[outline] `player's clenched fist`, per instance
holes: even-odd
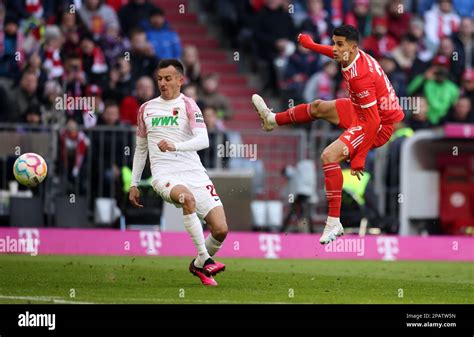
[[[176,151],[175,145],[173,143],[166,140],[161,140],[158,144],[159,149],[163,152],[170,151]]]
[[[129,201],[134,207],[141,208],[144,206],[139,203],[140,193],[139,189],[135,186],[132,186],[129,191]]]
[[[307,34],[299,34],[297,40],[298,38],[298,42],[304,47],[307,48],[314,43],[313,39]]]

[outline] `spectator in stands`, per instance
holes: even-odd
[[[186,77],[186,83],[193,83],[199,86],[201,85],[202,78],[201,77],[201,66],[197,47],[193,45],[186,45],[183,50],[183,55],[182,62],[185,67]]]
[[[78,123],[73,119],[69,119],[64,130],[60,134],[60,145],[59,143],[60,157],[59,164],[60,172],[64,172],[67,185],[66,192],[75,192],[74,185],[80,180],[80,176],[82,176],[85,165],[83,165],[89,144],[89,140],[83,132],[78,130]]]
[[[454,49],[454,45],[452,39],[448,37],[443,37],[440,41],[439,49],[437,55],[445,57],[449,62],[449,79],[459,85],[464,69],[464,62],[459,59],[459,52]]]
[[[65,86],[65,94],[69,97],[81,97],[85,95],[86,77],[85,73],[82,69],[82,61],[79,54],[69,54],[71,55],[66,55],[64,65],[65,63],[65,74],[64,78]],[[83,124],[82,117],[82,111],[74,109],[67,108],[65,111],[67,118],[74,118],[77,123]]]
[[[359,31],[362,37],[368,37],[371,33],[371,21],[372,19],[369,10],[369,0],[354,0],[353,5],[353,9],[346,14],[344,21],[344,23],[355,26]]]
[[[474,123],[474,110],[470,99],[466,96],[461,96],[458,100],[454,106],[454,107],[450,109],[447,115],[443,120],[442,123]]]
[[[382,55],[390,52],[396,47],[397,43],[394,38],[387,34],[388,31],[387,20],[385,17],[378,17],[373,19],[372,24],[372,34],[364,40],[363,45],[363,49],[374,57],[377,58],[381,57]]]
[[[39,88],[43,88],[44,84],[47,80],[47,76],[45,72],[42,68],[42,61],[38,53],[34,52],[29,57],[27,62],[24,67],[23,71],[30,71],[35,73],[38,79],[38,86]]]
[[[425,32],[425,23],[421,18],[417,17],[413,17],[410,23],[409,28],[409,34],[413,35],[417,40],[417,54],[419,59],[424,62],[429,62],[433,57],[436,52],[438,47],[427,38]]]
[[[300,27],[300,31],[306,32],[312,35],[314,41],[318,43],[327,45],[332,44],[331,37],[333,28],[330,17],[328,13],[324,8],[323,0],[309,0],[307,4],[308,10],[308,16],[303,22]]]
[[[274,65],[274,60],[279,57],[290,51],[295,47],[294,43],[297,33],[291,17],[284,5],[284,0],[265,0],[263,8],[257,14],[255,18],[255,25],[253,29],[254,37],[254,41],[260,59],[264,62],[268,76],[264,88],[270,90],[275,94],[278,92],[277,81],[277,74]]]
[[[156,56],[154,52],[154,48],[147,40],[146,34],[144,30],[140,28],[136,28],[131,31],[130,36],[131,47],[130,60],[132,64],[132,78],[135,80],[143,76],[150,76],[154,71],[157,67],[159,60]]]
[[[324,63],[322,70],[313,75],[306,83],[303,94],[304,100],[308,102],[313,101],[316,99],[331,100],[335,98],[335,93],[336,81],[334,81],[334,77],[337,75],[338,71],[337,64],[333,61],[329,60]]]
[[[96,41],[103,37],[108,28],[112,26],[119,28],[119,22],[117,16],[115,12],[111,7],[106,4],[101,2],[101,0],[85,0],[78,12],[82,20],[91,34],[94,40]]]
[[[459,31],[453,35],[454,48],[458,54],[458,62],[462,64],[466,68],[474,68],[474,28],[473,19],[468,17],[464,17],[461,21]],[[469,59],[468,55],[470,55],[471,62],[469,64]]]
[[[11,110],[8,115],[7,121],[12,122],[16,122],[20,121],[21,117],[26,113],[26,110],[29,106],[38,105],[40,104],[39,100],[37,96],[38,82],[38,77],[36,73],[32,71],[25,71],[21,76],[20,82],[18,87],[12,90],[10,98],[11,102]]]
[[[204,103],[198,95],[198,90],[199,90],[197,85],[193,83],[190,83],[182,87],[182,91],[184,95],[193,99],[201,109],[202,111],[205,105]]]
[[[81,52],[80,54],[82,62],[82,68],[86,74],[87,82],[97,84],[101,86],[101,87],[105,87],[107,83],[107,79],[104,75],[108,72],[108,68],[104,54],[100,47],[93,40],[90,35],[85,35],[82,39],[80,44],[81,48]]]
[[[130,0],[128,4],[125,5],[119,10],[118,15],[120,20],[120,24],[123,32],[128,37],[130,33],[134,28],[141,26],[141,22],[148,20],[151,12],[156,7],[147,0]]]
[[[109,65],[115,65],[117,59],[124,56],[126,51],[130,50],[130,44],[128,39],[123,39],[121,35],[118,27],[112,26],[107,29],[104,38],[100,41],[100,45],[103,51]]]
[[[148,40],[153,47],[156,56],[162,59],[169,58],[181,58],[182,49],[180,40],[178,34],[170,28],[169,24],[166,20],[164,11],[159,8],[154,8],[150,14],[149,22],[145,26],[146,35]]]
[[[424,17],[425,21],[425,29],[426,35],[429,41],[436,46],[438,46],[441,38],[448,36],[457,31],[460,23],[460,18],[453,8],[451,0],[438,0],[438,4],[434,4],[430,10],[426,12]]]
[[[115,64],[112,68],[109,74],[109,78],[108,95],[114,99],[119,102],[133,91],[135,83],[132,78],[132,66],[130,61],[128,61],[124,58],[121,57],[117,59]]]
[[[212,73],[207,75],[203,78],[203,82],[202,91],[199,95],[202,99],[205,105],[208,106],[208,105],[216,107],[218,117],[226,120],[230,119],[233,115],[233,111],[231,109],[230,104],[227,98],[218,91],[219,83],[218,74]]]
[[[60,127],[64,127],[66,121],[66,117],[65,113],[63,109],[59,109],[56,103],[57,102],[57,98],[62,99],[63,95],[63,90],[59,83],[53,80],[45,82],[43,97],[41,106],[40,106],[43,125],[56,125]]]
[[[318,67],[319,61],[318,54],[314,53],[299,44],[296,51],[289,59],[284,74],[284,80],[281,86],[289,97],[300,103],[303,99],[303,93],[306,82],[308,78],[318,71]]]
[[[203,114],[204,120],[206,125],[209,138],[209,147],[202,150],[198,151],[198,155],[199,155],[202,163],[205,168],[216,168],[218,160],[222,160],[222,168],[226,168],[228,164],[228,158],[224,156],[225,157],[219,157],[218,146],[225,146],[228,139],[225,133],[219,127],[219,119],[217,115],[217,111],[215,107],[211,106],[206,106],[203,110]]]
[[[8,93],[11,91],[0,84],[0,102],[2,102],[2,104],[0,104],[0,122],[11,122],[13,117],[12,114],[11,116],[13,101],[12,103]]]
[[[7,13],[2,26],[0,23],[0,44],[0,76],[9,78],[12,80],[17,80],[20,75],[20,64],[17,60],[16,52],[21,50],[23,37],[19,29],[18,22],[18,18]]]
[[[462,94],[470,98],[471,102],[471,107],[474,107],[474,69],[470,68],[472,69],[466,69],[466,70],[463,75],[462,86]]]
[[[84,27],[80,24],[75,12],[71,12],[67,10],[62,12],[60,20],[60,28],[64,37],[64,42],[61,50],[63,54],[80,53],[80,40],[81,36],[85,33]]]
[[[398,97],[402,97],[406,96],[406,92],[407,78],[406,74],[400,70],[394,58],[388,55],[384,55],[378,60],[381,66],[387,76],[395,91]]]
[[[388,34],[394,38],[398,43],[401,39],[406,33],[407,35],[412,15],[406,7],[403,0],[394,0],[388,2],[386,8],[387,18]]]
[[[42,115],[41,117],[41,112],[39,106],[33,105],[27,108],[22,121],[27,124],[33,126],[37,126],[41,125]]]
[[[424,72],[427,66],[427,64],[419,59],[417,55],[417,38],[411,34],[406,34],[401,40],[400,44],[393,50],[392,55],[394,59],[397,63],[400,68],[410,79],[414,78],[418,74]]]
[[[422,129],[426,129],[431,127],[432,125],[428,119],[428,103],[425,97],[421,96],[418,101],[419,103],[415,108],[415,109],[411,115],[410,119],[408,123],[410,128],[416,131]]]
[[[48,79],[58,79],[62,77],[64,70],[60,54],[63,41],[63,36],[58,26],[50,25],[46,27],[45,36],[44,53],[43,68],[47,75]]]
[[[433,125],[437,125],[446,114],[451,107],[457,100],[459,96],[459,88],[453,82],[448,79],[449,71],[449,60],[442,56],[437,56],[434,60],[432,66],[422,75],[417,75],[409,84],[407,88],[408,95],[412,95],[420,92],[427,98],[428,106],[428,110],[427,115],[428,119]]]
[[[150,77],[146,76],[142,76],[136,83],[136,87],[134,95],[126,96],[122,101],[120,105],[120,119],[122,123],[133,125],[137,125],[137,116],[139,107],[145,102],[155,97],[155,89],[153,81]]]
[[[93,133],[94,137],[92,143],[96,155],[93,158],[93,176],[97,179],[95,186],[103,185],[104,197],[117,197],[122,194],[121,177],[121,167],[125,164],[124,157],[124,147],[131,143],[127,140],[129,135],[120,130],[114,131],[113,128],[121,125],[120,118],[120,112],[118,104],[114,101],[106,101],[104,111],[99,118],[98,125],[110,127],[106,130],[101,130],[100,133]],[[112,195],[112,183],[114,186],[114,192]]]
[[[90,106],[83,110],[83,123],[86,128],[94,127],[97,123],[98,117],[103,113],[105,106],[102,97],[102,89],[98,85],[94,84],[90,84],[86,86],[85,92],[86,98],[93,98],[93,107],[92,105],[93,111],[89,110]]]

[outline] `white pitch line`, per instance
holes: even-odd
[[[0,295],[0,299],[26,300],[44,302],[51,302],[59,304],[95,304],[91,302],[82,302],[65,300],[60,297],[54,296],[49,296],[51,297],[45,296],[10,296]]]

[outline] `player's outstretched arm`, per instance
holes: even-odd
[[[192,138],[186,141],[177,143],[174,144],[176,151],[198,151],[209,147],[209,139],[207,129],[201,127],[197,127],[192,130],[193,134]]]
[[[314,42],[310,36],[306,34],[299,34],[298,37],[298,43],[304,47],[304,48],[309,49],[317,53],[327,56],[327,57],[334,58],[333,50],[332,46],[318,44]]]
[[[134,154],[132,170],[132,180],[129,192],[129,200],[134,207],[144,207],[139,202],[140,193],[138,187],[144,167],[146,163],[148,152],[147,138],[136,136],[136,146]]]

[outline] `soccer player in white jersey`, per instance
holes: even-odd
[[[213,276],[225,269],[225,265],[211,259],[218,251],[226,237],[228,230],[223,206],[211,180],[208,176],[196,151],[209,147],[209,138],[201,111],[194,100],[180,93],[180,89],[184,82],[184,67],[178,59],[165,59],[159,62],[157,79],[161,95],[142,104],[137,117],[136,147],[133,160],[132,181],[129,193],[129,201],[136,207],[143,207],[139,200],[140,194],[138,186],[148,153],[151,166],[153,188],[165,201],[183,209],[184,226],[194,243],[198,254],[189,267],[190,272],[199,278],[204,285],[214,286],[218,285]],[[200,219],[204,219],[210,228],[210,233],[205,240]]]

